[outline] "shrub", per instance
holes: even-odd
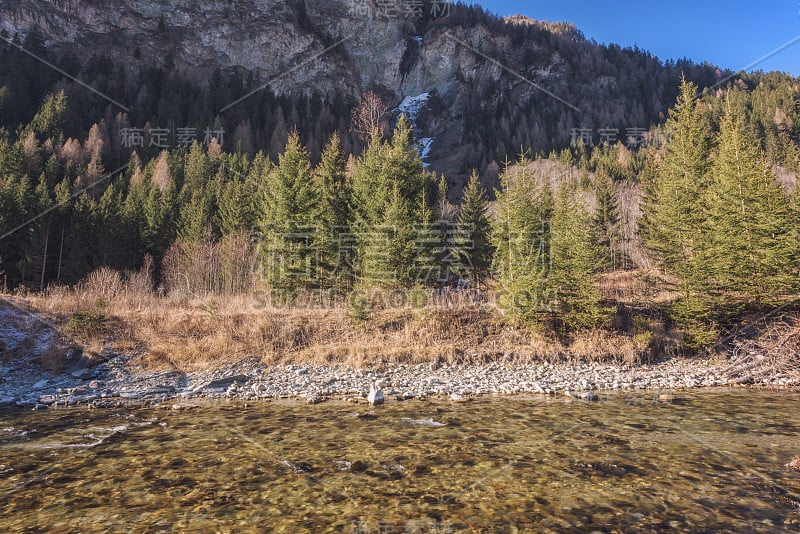
[[[94,337],[102,335],[108,330],[109,319],[105,311],[106,306],[106,302],[99,298],[92,308],[79,310],[72,315],[69,320],[67,326],[67,330],[72,334],[76,336],[89,337]]]
[[[370,319],[371,311],[371,304],[364,292],[354,291],[348,297],[346,302],[347,306],[348,317],[356,324],[362,324],[366,322]]]

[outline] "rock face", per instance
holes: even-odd
[[[455,75],[461,64],[471,70],[476,62],[464,63],[463,51],[454,55],[454,46],[425,45],[424,37],[413,34],[418,18],[412,16],[375,19],[356,14],[351,0],[244,0],[232,2],[165,0],[157,2],[142,0],[53,0],[49,1],[9,0],[0,7],[0,29],[10,35],[25,34],[35,26],[44,34],[48,46],[68,49],[86,58],[101,50],[113,60],[133,65],[164,65],[168,62],[196,78],[207,76],[215,69],[242,69],[256,74],[263,80],[279,77],[269,84],[276,94],[315,90],[325,95],[344,88],[358,94],[367,87],[378,86],[393,92],[396,97],[435,90],[449,95],[456,86]]]
[[[356,102],[366,89],[377,89],[396,107],[408,96],[430,95],[417,117],[418,137],[425,140],[432,170],[439,172],[487,164],[492,157],[502,159],[502,151],[516,152],[522,144],[537,150],[552,142],[567,145],[572,127],[644,127],[670,104],[681,70],[674,72],[643,52],[606,49],[584,39],[573,25],[544,23],[516,16],[502,22],[469,7],[453,7],[450,16],[430,17],[431,3],[426,0],[421,12],[381,17],[380,3],[373,0],[242,0],[236,2],[165,0],[4,0],[0,6],[0,34],[23,38],[36,27],[48,49],[73,53],[85,63],[100,51],[118,65],[125,65],[132,73],[143,67],[163,67],[203,84],[217,70],[254,75],[255,83],[266,82],[275,94],[345,95]],[[479,132],[490,118],[494,129],[505,129],[505,149],[496,152],[497,138]],[[465,160],[477,153],[487,154],[488,161]],[[619,82],[624,79],[637,86],[635,91]]]

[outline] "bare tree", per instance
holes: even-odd
[[[385,131],[388,125],[388,113],[390,109],[389,105],[374,91],[369,91],[362,96],[360,104],[353,110],[351,118],[351,132],[361,139],[369,143],[376,137],[381,138],[385,135]]]

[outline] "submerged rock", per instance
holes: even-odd
[[[657,393],[656,396],[656,400],[660,402],[672,402],[676,400],[676,396],[674,394],[668,393]]]

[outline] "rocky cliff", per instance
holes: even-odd
[[[423,100],[417,116],[420,137],[426,139],[429,159],[434,169],[465,173],[467,164],[483,166],[523,147],[539,151],[568,143],[573,127],[648,127],[671,103],[680,68],[667,67],[646,53],[589,43],[572,25],[539,23],[521,16],[502,21],[477,9],[420,2],[375,2],[371,0],[197,0],[190,2],[178,0],[5,0],[0,7],[0,29],[3,35],[22,38],[35,27],[49,49],[70,52],[85,61],[99,53],[132,72],[141,67],[162,67],[201,84],[216,71],[249,73],[277,94],[346,94],[355,102],[366,89],[378,89],[396,106],[409,96]],[[387,4],[408,8],[387,11]]]

